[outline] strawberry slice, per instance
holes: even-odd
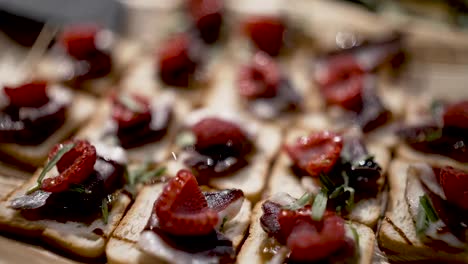
[[[187,170],[182,170],[178,172],[177,176],[171,179],[164,188],[162,193],[154,205],[154,209],[159,220],[159,227],[166,232],[173,235],[190,236],[206,235],[213,231],[218,221],[218,216],[217,212],[209,208],[205,197],[198,186],[195,176]]]
[[[439,182],[443,189],[447,199],[449,202],[453,203],[463,209],[468,210],[468,174],[464,171],[448,166],[446,166],[440,169],[439,178]]]
[[[311,217],[311,206],[307,206],[295,211],[285,210],[280,211],[278,220],[280,225],[282,235],[287,238],[286,244],[291,251],[290,259],[294,261],[305,262],[311,262],[325,259],[343,247],[345,243],[345,233],[344,220],[330,211],[326,212],[321,222],[313,221]]]
[[[258,17],[254,17],[248,20],[245,24],[245,30],[257,48],[267,53],[272,56],[277,56],[282,48],[286,29],[284,23],[281,18],[273,16],[262,16]]]
[[[280,71],[279,67],[272,58],[263,52],[257,52],[254,57],[251,65],[242,66],[239,72],[238,85],[240,95],[248,99],[255,99],[261,97],[272,97],[276,95],[280,79]]]
[[[67,143],[74,143],[75,145],[71,150],[64,154],[57,164],[57,168],[59,172],[59,176],[44,179],[41,185],[41,189],[48,192],[62,192],[68,190],[71,185],[81,183],[89,177],[94,170],[94,165],[97,159],[96,148],[87,141],[75,139],[76,140],[67,141]],[[64,145],[65,144],[57,144],[49,154],[49,158],[53,158]]]
[[[135,94],[125,95],[120,95],[120,97],[115,94],[111,96],[112,103],[113,101],[112,117],[117,123],[120,128],[130,128],[137,125],[150,123],[152,117],[149,100],[146,98]]]
[[[190,76],[195,72],[196,62],[191,58],[189,50],[191,39],[187,34],[182,33],[172,37],[162,44],[162,46],[158,53],[157,63],[159,66],[159,75],[162,81],[168,85],[183,87],[188,87]]]
[[[97,25],[87,24],[81,24],[75,25],[69,27],[64,30],[59,39],[59,43],[61,43],[69,55],[77,59],[82,60],[88,58],[90,54],[94,53],[97,49],[95,42],[96,40],[96,36],[100,29]]]
[[[298,138],[295,144],[289,145],[285,145],[284,149],[292,160],[294,165],[306,172],[313,177],[317,177],[322,173],[326,174],[326,173],[330,172],[333,167],[339,159],[341,151],[343,147],[343,142],[342,137],[334,133],[327,131],[322,131]]]
[[[222,154],[238,156],[246,153],[250,151],[251,143],[244,131],[237,125],[231,122],[218,118],[205,118],[192,126],[191,130],[195,134],[196,138],[195,146],[198,151],[207,155],[218,155]]]
[[[465,100],[454,104],[452,104],[446,107],[443,116],[444,126],[455,127],[466,129],[468,129],[468,100]]]
[[[37,108],[42,106],[49,102],[49,98],[47,92],[47,83],[44,81],[36,81],[28,83],[15,87],[5,87],[4,90],[5,93],[8,97],[10,101],[10,105],[17,107],[32,107]]]
[[[221,27],[223,19],[222,15],[223,7],[223,1],[219,0],[189,0],[188,2],[189,12],[202,39],[207,43],[212,43],[216,41],[219,37]]]

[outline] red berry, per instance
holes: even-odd
[[[176,177],[172,178],[163,189],[162,193],[154,205],[154,209],[159,220],[160,228],[168,233],[175,235],[193,236],[204,235],[208,234],[213,231],[218,221],[218,213],[208,207],[208,203],[199,186],[193,174],[186,170],[180,170]]]
[[[68,190],[71,184],[79,184],[88,178],[94,170],[94,165],[97,159],[96,148],[87,141],[75,139],[77,140],[68,141],[63,144],[59,144],[53,147],[52,151],[49,154],[49,158],[53,158],[62,147],[66,144],[72,143],[75,144],[73,148],[62,157],[57,164],[57,168],[59,172],[59,176],[44,179],[41,185],[41,189],[48,192],[62,192]]]
[[[344,54],[332,57],[324,63],[318,66],[315,75],[316,82],[317,82],[324,97],[328,104],[339,105],[347,109],[355,111],[359,111],[362,107],[363,102],[362,97],[364,81],[364,71],[353,56]]]
[[[313,221],[310,215],[311,210],[310,205],[296,211],[284,210],[280,211],[279,220],[282,232],[287,238],[286,244],[291,251],[290,259],[294,261],[307,262],[312,262],[325,259],[340,249],[345,245],[345,233],[344,220],[331,212],[327,212],[320,222]]]
[[[276,95],[280,79],[280,71],[279,67],[272,58],[265,53],[261,52],[257,52],[255,55],[251,65],[242,66],[239,72],[238,85],[240,95],[249,99],[255,99],[261,97],[272,97]]]
[[[90,54],[94,53],[97,48],[95,43],[96,41],[96,36],[100,29],[97,25],[87,24],[83,24],[81,25],[76,25],[68,27],[64,31],[61,35],[59,41],[63,46],[66,50],[69,55],[75,58],[80,60],[88,58]]]
[[[448,201],[453,203],[463,209],[468,210],[468,174],[463,171],[447,166],[440,169],[439,180]]]
[[[247,136],[239,126],[231,122],[216,118],[205,118],[192,126],[191,130],[196,135],[196,143],[195,145],[196,149],[203,153],[225,148],[231,150],[233,153],[228,154],[242,154],[247,152],[250,145],[250,142]]]
[[[341,151],[343,147],[343,141],[341,137],[331,132],[323,131],[324,132],[313,133],[308,136],[300,137],[294,145],[285,145],[284,148],[296,166],[309,174],[313,177],[317,177],[322,173],[326,174],[326,173],[330,172],[333,167],[339,159]]]
[[[44,81],[37,81],[28,83],[15,87],[5,87],[4,90],[5,93],[8,97],[10,101],[10,105],[17,107],[32,107],[36,108],[44,105],[49,102],[49,98],[47,94],[47,83]]]
[[[468,101],[466,100],[453,104],[452,104],[446,107],[443,116],[444,126],[458,127],[459,128],[468,129]]]
[[[220,0],[189,0],[188,3],[190,14],[200,34],[200,37],[207,43],[212,43],[217,40],[219,36],[223,18],[222,16],[223,6],[223,2]]]
[[[321,86],[328,86],[339,82],[347,79],[351,76],[360,75],[364,73],[364,71],[359,64],[355,58],[351,55],[343,54],[345,55],[339,55],[333,56],[327,60],[322,64],[318,65],[315,74],[315,79],[317,83]]]
[[[283,22],[281,18],[272,16],[264,16],[260,17],[256,17],[252,18],[245,23],[245,29],[247,33],[257,48],[267,53],[272,56],[278,55],[283,45],[283,41],[286,29]]]
[[[151,111],[148,99],[144,97],[135,94],[129,95],[120,95],[120,97],[115,94],[111,97],[113,103],[112,116],[113,120],[115,120],[120,128],[129,128],[139,124],[148,123],[151,121]],[[132,109],[130,106],[125,104],[121,101],[123,96],[127,96],[126,100],[130,101],[134,107],[141,109],[137,112],[136,109]]]
[[[189,84],[189,80],[195,71],[196,63],[191,57],[189,51],[191,39],[187,34],[178,34],[167,40],[162,46],[158,53],[159,75],[162,81],[168,85],[187,87]]]

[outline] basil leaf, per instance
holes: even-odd
[[[126,107],[128,109],[136,113],[141,113],[145,111],[145,110],[141,103],[136,100],[131,96],[123,94],[121,94],[118,99],[120,103]]]
[[[28,190],[27,193],[28,194],[40,189],[42,181],[45,176],[58,162],[66,153],[75,147],[75,143],[69,143],[71,144],[66,144],[62,146],[56,154],[44,167],[39,176],[37,180],[37,184],[33,187]]]
[[[321,221],[325,212],[328,198],[327,191],[323,189],[319,192],[319,193],[315,198],[312,207],[311,214],[311,218],[316,221]]]
[[[109,202],[107,196],[104,198],[103,198],[101,206],[101,210],[103,221],[106,225],[108,223],[109,211],[108,204]]]
[[[300,209],[309,204],[313,196],[311,193],[304,193],[300,198],[291,204],[286,206],[283,206],[283,210],[284,209],[295,211]]]

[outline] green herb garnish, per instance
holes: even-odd
[[[103,198],[101,206],[101,209],[103,221],[106,225],[108,223],[109,211],[108,205],[109,201],[107,197],[107,196],[104,198]]]
[[[424,140],[430,142],[438,139],[442,137],[442,129],[438,128],[440,129],[432,130],[425,135]]]
[[[311,218],[316,221],[321,221],[322,218],[324,214],[327,204],[328,197],[328,193],[326,189],[321,189],[321,190],[315,198],[312,207],[311,214]]]
[[[325,188],[327,192],[331,192],[335,189],[335,185],[330,178],[326,175],[322,173],[321,175],[320,173],[319,179],[323,189],[324,188]]]
[[[70,186],[69,191],[74,192],[80,193],[84,193],[88,194],[92,192],[91,191],[86,189],[83,185],[79,184],[74,185]]]
[[[313,196],[311,193],[304,193],[302,196],[291,204],[289,205],[283,206],[283,210],[284,209],[295,211],[300,209],[309,204]]]
[[[141,113],[145,111],[145,110],[141,103],[136,100],[131,96],[123,94],[121,94],[118,98],[119,102],[123,105],[128,109],[136,113]]]
[[[439,218],[430,200],[427,196],[428,195],[424,195],[422,196],[421,196],[419,201],[420,203],[420,207],[419,205],[418,212],[416,222],[416,228],[417,234],[423,234],[428,227],[430,222],[434,222],[438,221]]]
[[[224,230],[225,225],[228,220],[227,216],[225,216],[222,221],[221,225],[219,229],[220,232],[223,232]]]
[[[127,169],[126,174],[127,184],[124,189],[131,194],[134,198],[136,194],[137,184],[144,184],[150,182],[151,180],[161,176],[167,171],[165,167],[156,168],[152,168],[149,162],[145,162],[141,166],[130,172]]]
[[[62,146],[62,147],[57,153],[45,166],[38,177],[36,185],[28,190],[26,194],[29,194],[40,189],[42,181],[45,176],[58,162],[63,156],[63,155],[69,151],[74,148],[75,144],[73,143],[69,143],[71,144],[66,144]]]

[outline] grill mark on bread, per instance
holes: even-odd
[[[136,244],[137,242],[138,241],[134,241],[130,239],[116,235],[113,235],[111,238],[113,239],[120,240],[120,241],[132,244]]]
[[[402,230],[402,229],[399,228],[389,217],[385,216],[384,219],[384,221],[387,221],[394,229],[405,241],[407,244],[412,245],[414,244],[408,239],[408,238]]]

